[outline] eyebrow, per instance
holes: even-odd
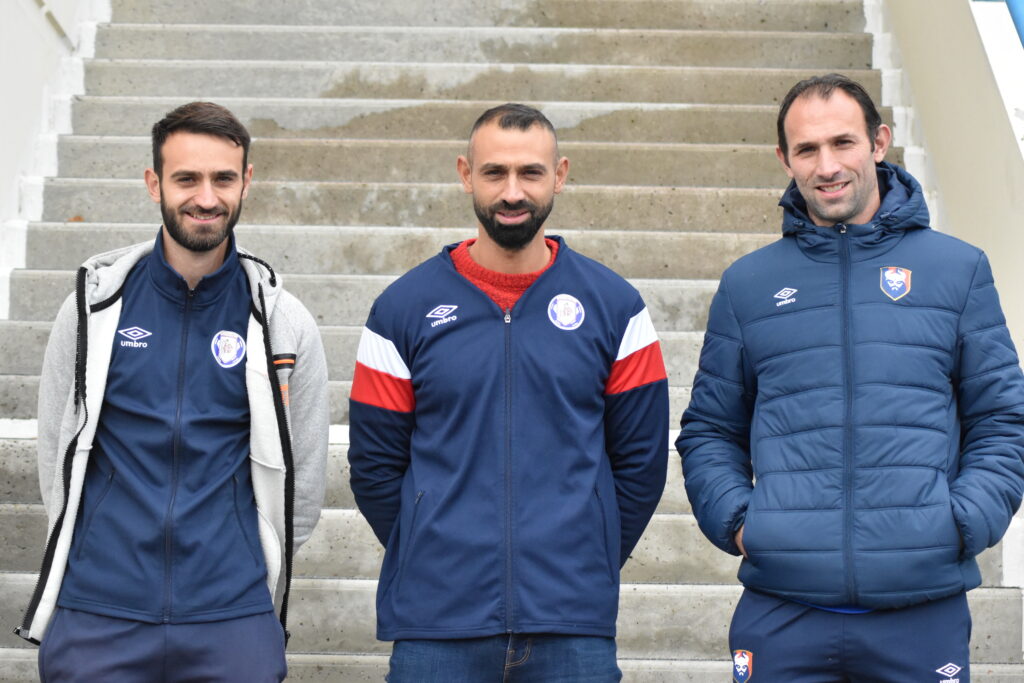
[[[170,174],[172,179],[192,177],[203,174],[198,171],[184,170],[180,170]],[[233,179],[239,177],[239,174],[236,170],[229,169],[219,171],[215,171],[212,175],[219,178],[227,177]]]
[[[524,172],[546,172],[546,168],[544,164],[540,163],[529,163],[515,168],[521,173]],[[485,163],[481,167],[482,172],[493,170],[507,171],[510,167],[508,165],[495,163]]]

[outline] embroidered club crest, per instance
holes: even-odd
[[[549,302],[548,311],[549,320],[558,328],[569,331],[579,328],[583,323],[585,316],[585,311],[581,303],[574,297],[567,294],[558,294]]]
[[[753,669],[753,652],[746,650],[734,650],[733,655],[733,676],[735,683],[745,683],[752,679]]]
[[[908,294],[911,289],[911,277],[912,271],[905,268],[891,266],[881,268],[880,281],[880,287],[885,294],[891,299],[895,301]]]
[[[242,361],[245,356],[246,348],[245,342],[241,335],[231,331],[223,330],[214,335],[211,344],[211,351],[218,364],[224,368],[232,368]]]

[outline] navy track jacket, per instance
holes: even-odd
[[[609,269],[573,251],[561,242],[555,261],[507,312],[454,269],[448,247],[395,282],[375,301],[361,339],[352,393],[350,447],[351,482],[357,504],[386,548],[378,590],[378,638],[469,638],[509,632],[614,636],[620,571],[655,509],[664,488],[668,422],[667,382],[656,331],[637,291]]]
[[[738,577],[748,588],[824,606],[855,605],[871,608],[895,608],[951,595],[980,585],[976,554],[1000,540],[1020,502],[1024,483],[1024,380],[1004,321],[987,259],[979,249],[928,228],[928,215],[919,184],[903,169],[884,163],[878,167],[882,204],[869,225],[814,226],[793,183],[781,201],[785,213],[782,239],[739,260],[725,272],[713,303],[692,395],[677,443],[682,458],[687,492],[702,530],[717,547],[738,555],[733,535],[744,524],[743,542],[750,557],[742,562]]]

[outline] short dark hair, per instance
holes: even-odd
[[[246,127],[225,107],[209,102],[192,102],[180,106],[166,114],[164,118],[157,122],[152,129],[152,145],[153,167],[158,176],[162,176],[162,148],[168,137],[175,132],[184,132],[209,135],[229,140],[243,148],[242,172],[246,169],[248,153],[251,139]]]
[[[830,73],[823,76],[817,76],[800,81],[793,86],[783,99],[779,111],[777,122],[778,145],[788,163],[788,144],[784,127],[785,119],[792,104],[799,97],[817,96],[827,101],[837,89],[843,91],[857,102],[863,112],[869,140],[874,150],[874,140],[882,123],[880,115],[873,101],[861,84],[843,75],[836,73]]]
[[[557,137],[554,127],[550,121],[540,110],[527,105],[516,103],[507,103],[488,109],[478,117],[470,132],[470,146],[469,155],[471,159],[472,145],[472,137],[479,128],[492,121],[497,121],[497,125],[504,130],[517,129],[525,132],[535,125],[539,125],[549,131],[555,139],[556,147],[555,158],[558,159],[557,146]]]

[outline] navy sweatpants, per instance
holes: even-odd
[[[42,683],[90,682],[117,683],[208,683],[212,681],[246,683],[280,683],[287,674],[282,626],[273,612],[221,621],[190,624],[150,624],[58,608],[45,634],[39,653],[39,670]]]
[[[834,613],[745,589],[734,614],[730,629],[729,644],[733,660],[733,679],[739,683],[777,682],[796,683],[969,683],[969,646],[971,619],[965,593],[905,608],[856,614]]]

